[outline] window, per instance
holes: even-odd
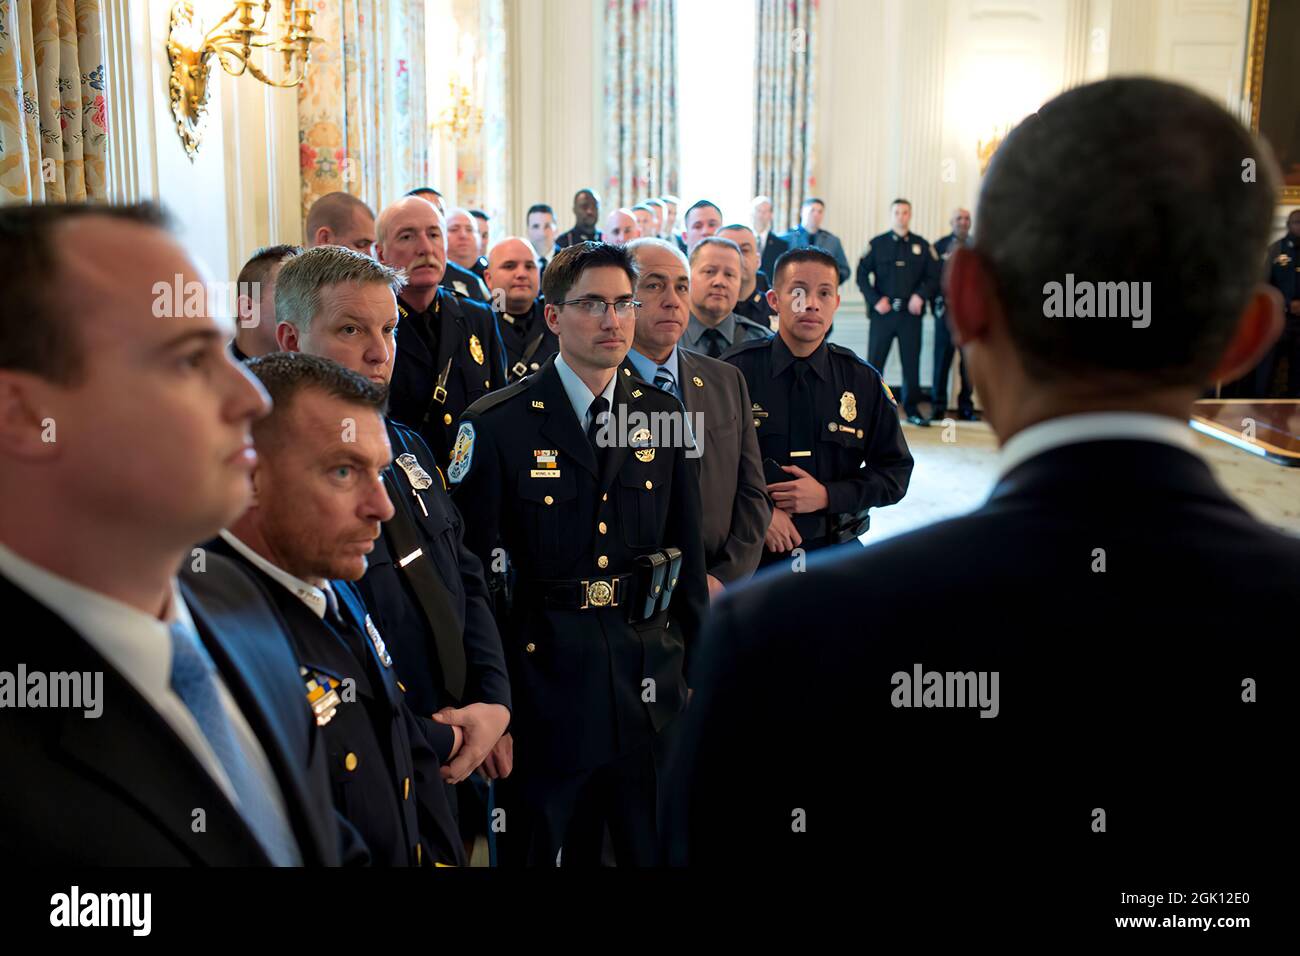
[[[680,198],[684,209],[699,198],[708,198],[721,208],[724,222],[749,222],[749,204],[753,194],[753,121],[754,112],[755,0],[678,0],[677,7],[677,95]]]

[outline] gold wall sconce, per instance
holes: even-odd
[[[993,127],[988,139],[977,139],[976,149],[981,177],[985,174],[994,154],[1011,129],[1010,124],[1004,124]]]
[[[249,73],[259,81],[272,87],[289,88],[299,85],[306,76],[311,54],[310,46],[321,39],[311,33],[313,11],[310,0],[281,0],[283,26],[278,38],[272,37],[265,29],[273,4],[270,0],[236,0],[230,10],[209,30],[204,32],[192,2],[183,0],[172,5],[167,49],[171,72],[169,82],[170,100],[178,131],[190,160],[195,158],[201,142],[210,92],[211,59],[214,55],[224,71],[235,77]],[[254,63],[254,55],[265,49],[271,49],[282,56],[282,77],[275,80]]]

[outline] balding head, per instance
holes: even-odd
[[[484,279],[492,293],[493,307],[499,311],[503,300],[505,309],[510,315],[522,315],[529,311],[538,295],[540,283],[540,275],[537,265],[535,248],[527,241],[518,237],[508,237],[494,244],[488,254],[488,265],[484,274]]]
[[[477,262],[479,255],[479,235],[477,225],[473,216],[467,209],[456,208],[449,211],[446,217],[447,259],[466,269],[471,269]]]
[[[611,212],[607,218],[603,237],[606,242],[617,245],[623,245],[641,236],[639,225],[631,210],[626,208],[619,208]]]
[[[373,212],[364,202],[345,192],[334,192],[321,197],[313,204],[308,214],[305,226],[306,244],[309,248],[324,245],[339,245],[370,256],[375,239],[375,222]]]
[[[413,303],[420,302],[420,307],[428,303],[420,301],[433,294],[445,273],[446,251],[445,221],[435,205],[419,197],[403,197],[384,209],[378,218],[376,252],[379,260],[386,265],[405,271],[407,278],[407,290]]]
[[[962,243],[968,239],[970,231],[972,219],[970,211],[967,209],[959,207],[954,211],[950,221],[953,232]]]

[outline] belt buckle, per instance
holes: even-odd
[[[447,390],[442,386],[440,385],[435,387],[433,394],[433,399],[440,404],[444,404],[447,397]]]
[[[512,373],[519,377],[523,376],[527,373],[528,369],[527,365],[523,361],[519,361],[511,369]]]
[[[590,581],[586,580],[581,581],[584,597],[584,602],[579,609],[587,609],[595,607],[617,607],[618,603],[616,594],[617,584],[616,578],[611,581],[599,580]]]

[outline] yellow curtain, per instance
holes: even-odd
[[[424,0],[319,0],[314,32],[327,40],[313,46],[311,68],[298,93],[302,216],[321,195],[344,190],[366,202],[376,212],[414,186],[426,184],[428,173],[428,126],[426,116],[424,76]]]
[[[100,0],[0,0],[0,202],[81,201],[106,199],[105,158],[108,134],[105,96],[103,18]]]
[[[773,230],[778,233],[797,225],[800,203],[816,187],[813,175],[815,135],[815,47],[819,0],[756,0],[757,31],[755,106],[755,195],[769,195],[773,204]]]

